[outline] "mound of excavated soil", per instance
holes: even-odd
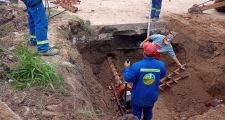
[[[222,7],[215,9],[220,12],[225,12],[225,6]],[[215,0],[215,3],[221,2],[225,0]]]
[[[219,106],[212,109],[211,109],[202,115],[197,115],[193,117],[190,118],[190,120],[223,120],[225,117],[225,106],[223,105],[224,106]]]

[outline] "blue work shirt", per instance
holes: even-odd
[[[33,7],[43,2],[41,1],[43,0],[22,0],[27,7]]]
[[[160,47],[158,50],[159,53],[166,53],[171,57],[175,56],[176,55],[171,44],[167,45],[163,43],[163,39],[167,36],[159,34],[153,34],[155,35],[151,35],[150,38],[153,42],[151,43],[156,44]]]
[[[166,73],[166,68],[164,63],[163,62],[152,57],[145,57],[140,61],[136,62],[130,67],[125,69],[123,73],[123,78],[124,76],[125,81],[134,83],[133,84],[132,93],[131,99],[132,97],[132,104],[137,105],[135,106],[146,107],[153,106],[156,101],[157,101],[158,97],[158,91],[159,83],[161,78],[165,77]]]

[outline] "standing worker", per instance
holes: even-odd
[[[161,8],[162,4],[162,0],[152,0],[152,6],[151,11],[151,15],[150,15],[152,20],[154,21],[158,21],[160,16]],[[168,0],[170,1],[172,0]]]
[[[34,46],[37,45],[37,49],[40,54],[43,55],[47,56],[51,56],[55,55],[59,53],[59,51],[58,49],[50,48],[47,36],[48,26],[48,21],[47,16],[45,12],[44,6],[42,0],[22,0],[26,6],[27,7],[28,17],[28,21],[30,33],[30,42],[29,40],[30,45]]]
[[[152,0],[152,4],[151,13],[151,18],[153,21],[157,21],[159,19],[161,10],[162,2],[162,0]]]
[[[152,116],[152,112],[154,105],[158,98],[158,91],[159,83],[161,78],[165,77],[166,73],[166,69],[165,64],[161,61],[154,58],[154,57],[157,52],[157,47],[153,44],[149,42],[149,43],[144,44],[143,49],[144,47],[144,51],[143,53],[144,57],[141,61],[135,62],[130,68],[130,62],[125,61],[127,62],[124,63],[125,69],[123,73],[123,78],[124,76],[125,81],[133,83],[132,93],[131,97],[132,105],[132,114],[138,117],[139,120],[141,120],[141,116],[143,112],[143,120],[151,120]]]
[[[140,47],[143,47],[144,44],[149,43],[150,43],[151,40],[153,44],[157,45],[158,49],[158,53],[156,55],[159,60],[159,58],[161,53],[167,53],[176,63],[180,68],[183,68],[182,64],[181,64],[176,56],[175,51],[174,53],[173,46],[171,44],[172,40],[173,40],[177,33],[173,32],[172,32],[166,36],[161,34],[154,34],[150,36],[151,37],[145,39],[140,45]]]

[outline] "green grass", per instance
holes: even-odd
[[[21,45],[19,45],[16,50],[16,53],[18,60],[17,66],[8,73],[7,76],[8,78],[13,80],[12,85],[17,89],[22,90],[22,89],[34,86],[39,86],[47,88],[50,88],[54,90],[56,89],[63,90],[63,86],[64,84],[63,80],[62,75],[58,74],[56,70],[56,66],[48,63],[42,59],[38,56],[38,53],[33,52],[27,48]]]

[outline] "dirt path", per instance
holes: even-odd
[[[76,15],[80,17],[85,20],[90,20],[93,26],[94,25],[111,25],[120,24],[141,23],[147,23],[146,15],[147,16],[148,16],[149,6],[149,0],[134,0],[130,1],[126,0],[82,0],[80,5],[76,5],[79,9],[79,10],[76,14],[70,13],[72,15]],[[205,0],[171,0],[171,2],[168,1],[170,0],[163,0],[162,11],[162,16],[167,15],[170,13],[174,13],[181,14],[187,13],[188,9],[188,8],[192,7],[193,4],[197,4],[207,1]],[[224,15],[219,13],[214,10],[210,10],[203,12],[215,17],[222,18],[220,19],[225,19]]]

